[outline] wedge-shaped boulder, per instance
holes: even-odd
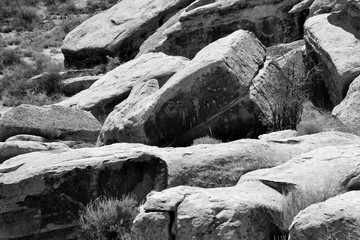
[[[324,202],[312,205],[299,213],[295,218],[290,229],[290,240],[311,240],[334,239],[360,239],[360,191],[352,191],[339,195]]]
[[[98,119],[105,120],[106,116],[112,111],[114,107],[120,103],[128,97],[132,89],[135,85],[155,78],[161,86],[173,75],[184,67],[189,61],[188,59],[181,57],[176,57],[168,56],[162,53],[150,53],[122,65],[109,72],[94,83],[91,87],[60,103],[60,105],[71,107],[75,107],[92,112]]]
[[[100,196],[120,197],[124,194],[134,194],[140,202],[153,189],[163,190],[167,185],[167,172],[165,162],[155,156],[136,151],[123,156],[124,150],[115,145],[101,148],[94,148],[71,150],[62,150],[47,152],[30,153],[12,158],[0,165],[0,239],[74,239],[78,227],[79,211],[90,202]]]
[[[50,106],[45,106],[41,107],[23,104],[17,107],[14,107],[5,112],[0,119],[0,141],[4,141],[12,136],[20,134],[26,134],[42,136],[48,138],[57,138],[67,140],[78,140],[92,142],[96,142],[97,137],[101,128],[101,125],[90,113],[72,108],[52,105]]]
[[[302,34],[302,27],[306,16],[303,14],[294,15],[288,13],[288,10],[299,1],[295,0],[243,1],[245,0],[215,0],[211,1],[205,0],[197,0],[187,7],[181,15],[176,23],[170,22],[167,30],[161,29],[147,40],[141,48],[141,52],[156,51],[160,51],[170,55],[178,55],[192,58],[203,48],[209,44],[240,29],[248,30],[252,32],[259,38],[261,42],[267,46],[273,45],[277,43],[291,42],[299,39]],[[158,37],[161,31],[162,37]],[[154,43],[158,40],[157,44]]]
[[[246,31],[240,30],[209,45],[196,55],[194,59],[181,70],[176,73],[160,90],[146,99],[145,103],[132,109],[124,118],[121,124],[111,130],[117,132],[118,137],[111,139],[99,139],[102,144],[114,143],[113,141],[146,143],[152,145],[188,145],[195,138],[206,135],[211,131],[215,136],[225,139],[235,139],[248,134],[250,129],[259,127],[258,113],[260,109],[249,99],[249,86],[265,59],[265,48],[253,34]]]
[[[159,0],[152,0],[148,1],[138,0],[122,0],[111,8],[87,20],[72,31],[67,35],[63,42],[62,51],[65,57],[65,65],[69,67],[75,67],[79,68],[90,67],[107,61],[106,56],[117,56],[122,60],[126,61],[132,58],[136,55],[141,44],[162,25],[165,21],[179,10],[190,4],[193,0],[171,0],[167,1]]]
[[[311,51],[313,51],[322,64],[325,82],[328,88],[331,100],[334,105],[338,104],[345,98],[349,85],[356,77],[360,75],[360,29],[356,29],[356,25],[360,27],[360,22],[350,15],[347,8],[342,11],[337,13],[317,15],[308,19],[305,24],[305,39]],[[354,27],[354,22],[357,22]]]

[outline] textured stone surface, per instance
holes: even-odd
[[[132,89],[135,85],[155,78],[161,86],[174,74],[185,66],[190,61],[182,57],[174,57],[168,56],[162,53],[150,53],[128,62],[118,67],[111,71],[94,83],[91,87],[60,103],[60,105],[79,108],[92,112],[99,120],[104,120],[108,114],[112,111],[115,106],[120,103],[128,97]]]
[[[360,239],[360,191],[353,191],[351,192],[345,193],[330,199],[322,203],[312,205],[299,213],[295,218],[290,229],[290,240],[311,240],[334,239]]]
[[[354,18],[349,15],[346,9],[337,13],[317,15],[308,19],[305,24],[305,39],[310,46],[310,50],[315,52],[320,61],[323,62],[325,70],[325,82],[329,90],[330,98],[334,105],[336,105],[340,103],[346,95],[346,93],[350,84],[360,73],[360,30],[358,30],[353,26]]]
[[[141,44],[152,34],[171,16],[195,0],[167,0],[169,1],[155,0],[146,1],[140,0],[122,0],[111,8],[87,20],[68,34],[63,42],[62,51],[65,57],[65,65],[69,67],[90,67],[100,63],[106,62],[106,56],[118,56],[122,60],[128,60],[132,58],[136,55]]]
[[[43,142],[47,140],[43,137],[34,135],[20,134],[18,135],[17,135],[10,137],[7,139],[6,138],[6,142],[13,141],[26,141]]]
[[[174,146],[178,145],[188,145],[196,138],[208,134],[210,129],[215,136],[227,140],[246,136],[251,128],[259,126],[258,117],[256,113],[259,109],[249,98],[249,87],[251,82],[265,58],[265,49],[252,33],[240,30],[209,45],[197,54],[195,58],[181,70],[176,73],[159,91],[148,97],[143,105],[133,109],[124,119],[122,124],[117,127],[117,136],[116,141],[127,142],[140,142],[155,145],[167,146],[171,144]],[[112,143],[111,139],[107,140]]]
[[[61,81],[61,90],[67,95],[73,95],[80,92],[81,91],[87,89],[95,82],[104,75],[96,75],[94,76],[85,76],[72,78],[66,79]]]
[[[78,215],[83,206],[101,195],[112,196],[121,196],[128,193],[134,194],[141,201],[151,189],[163,190],[167,186],[167,172],[165,162],[152,155],[134,152],[126,156],[120,155],[124,150],[115,145],[106,147],[71,150],[62,150],[47,152],[31,153],[12,158],[0,165],[0,239],[21,239],[25,238],[36,239],[73,239],[78,223]]]
[[[303,11],[308,9],[309,11],[309,15],[310,17],[316,15],[325,13],[329,13],[334,11],[338,11],[344,9],[348,3],[348,0],[305,0],[295,5],[289,12],[292,13],[299,13]]]
[[[149,38],[153,42],[146,51],[142,45],[142,52],[154,51],[161,51],[170,55],[179,55],[193,58],[199,51],[210,43],[228,35],[240,29],[244,29],[254,32],[263,44],[269,46],[277,43],[290,42],[301,38],[302,30],[302,24],[305,19],[305,15],[291,15],[288,12],[293,5],[299,2],[298,0],[274,0],[266,1],[262,0],[258,1],[232,0],[215,0],[211,1],[205,0],[197,0],[186,8],[179,18],[178,22],[174,24],[169,23],[169,28],[162,33],[162,37],[159,38],[159,32]],[[154,39],[159,39],[158,43],[154,44]]]
[[[340,104],[333,109],[332,114],[343,124],[354,132],[359,132],[360,130],[360,76],[359,76],[352,82],[345,98]]]
[[[77,140],[95,142],[101,128],[100,124],[90,113],[76,109],[53,105],[40,107],[25,104],[17,107],[14,107],[4,113],[0,119],[0,141],[4,141],[12,136],[20,134],[26,134],[37,135],[45,137],[53,136],[54,137],[67,140]]]

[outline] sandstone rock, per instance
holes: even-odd
[[[70,98],[60,103],[60,105],[72,107],[76,106],[78,108],[90,111],[99,119],[104,120],[107,115],[112,111],[115,106],[127,98],[132,89],[135,85],[155,78],[161,86],[174,74],[185,66],[189,61],[182,57],[171,57],[161,53],[150,53],[128,62],[116,68],[108,73],[93,84],[89,89],[85,90]]]
[[[290,240],[310,240],[333,239],[359,239],[360,237],[360,192],[358,191],[353,191],[351,192],[345,193],[330,199],[322,203],[312,205],[299,213],[294,220],[290,229]]]
[[[131,193],[138,197],[140,202],[151,189],[161,190],[166,188],[167,180],[166,164],[160,159],[152,155],[136,152],[123,157],[119,157],[123,151],[119,146],[114,145],[101,148],[95,148],[32,153],[11,158],[0,165],[0,239],[19,239],[23,238],[38,239],[74,239],[75,230],[78,226],[78,212],[88,203],[101,195],[114,196],[120,196],[124,194]]]
[[[222,188],[206,189],[182,186],[165,190],[159,193],[155,192],[150,193],[144,206],[144,210],[149,212],[144,216],[138,216],[135,231],[141,236],[146,236],[146,239],[154,239],[158,236],[154,230],[159,228],[152,228],[153,224],[147,224],[150,217],[155,218],[161,212],[169,213],[171,217],[171,224],[168,228],[172,230],[167,236],[163,235],[157,240],[166,240],[174,237],[177,239],[197,239],[201,240],[232,239],[236,240],[245,239],[260,240],[271,239],[276,230],[269,219],[269,212],[279,211],[281,202],[283,197],[280,193],[259,182],[249,182],[236,187]],[[142,231],[146,225],[150,230],[146,231]]]
[[[118,139],[118,126],[124,125],[124,119],[126,115],[130,113],[132,109],[140,107],[145,104],[146,98],[154,93],[159,90],[159,82],[155,79],[151,79],[145,82],[141,82],[134,86],[128,98],[116,106],[112,112],[110,113],[102,127],[98,140],[98,145],[103,145],[103,143],[109,144],[117,142],[121,142],[121,139]]]
[[[61,89],[65,94],[69,95],[73,95],[80,92],[81,91],[87,89],[95,82],[104,75],[96,75],[94,76],[85,76],[73,78],[66,79],[61,81]]]
[[[286,139],[295,137],[297,136],[297,132],[294,130],[282,130],[284,131],[273,132],[266,134],[260,135],[259,138],[260,140],[269,142],[273,141]]]
[[[53,105],[40,107],[29,105],[22,105],[9,109],[0,119],[0,141],[4,141],[12,136],[20,134],[26,134],[37,135],[49,138],[59,138],[67,140],[74,140],[91,141],[95,142],[101,127],[100,123],[89,113],[76,109]]]
[[[332,114],[342,123],[349,129],[354,132],[359,132],[360,130],[360,107],[359,103],[360,99],[360,76],[359,76],[352,82],[345,98],[340,104],[333,109]]]
[[[260,1],[226,0],[215,0],[211,1],[203,0],[197,0],[185,9],[176,24],[170,24],[169,28],[163,32],[162,36],[157,44],[152,44],[146,52],[151,51],[160,51],[170,55],[178,55],[192,58],[203,48],[209,44],[238,30],[243,29],[251,31],[259,38],[262,43],[268,46],[278,43],[289,42],[299,39],[302,34],[302,26],[305,16],[288,14],[288,9],[298,2],[298,0],[278,1],[280,0]],[[151,41],[158,37],[150,37]]]
[[[106,62],[106,56],[119,56],[121,60],[128,60],[132,58],[136,55],[141,44],[162,25],[165,21],[179,10],[190,4],[193,0],[172,0],[168,1],[156,0],[147,1],[139,0],[122,0],[111,8],[87,20],[68,34],[63,42],[62,51],[65,57],[65,65],[68,67],[82,67],[93,66],[97,64]]]
[[[13,141],[28,141],[39,142],[43,142],[47,140],[43,137],[34,135],[18,134],[20,135],[17,135],[10,137],[7,139],[6,138],[6,142]]]
[[[320,14],[333,12],[334,11],[338,11],[344,9],[348,3],[348,0],[305,0],[295,5],[289,12],[290,13],[299,13],[305,10],[309,9],[309,17]]]
[[[124,119],[122,125],[117,126],[118,136],[116,140],[124,142],[140,142],[152,145],[188,145],[196,138],[206,135],[210,128],[214,136],[225,139],[235,139],[248,134],[248,129],[259,126],[257,113],[258,108],[249,98],[248,90],[252,80],[265,59],[265,49],[252,33],[240,30],[209,45],[197,54],[195,58],[181,70],[176,73],[160,90],[146,99],[144,105],[132,110]]]
[[[61,143],[45,143],[29,141],[9,141],[7,142],[0,142],[0,164],[6,160],[13,157],[23,154],[33,152],[44,151],[53,150],[66,149],[70,148],[66,145]]]
[[[341,185],[343,189],[348,191],[355,190],[360,190],[360,166],[357,166],[357,167],[349,171],[344,177],[342,181]]]
[[[315,52],[326,71],[324,76],[325,82],[329,90],[330,98],[334,105],[336,105],[340,103],[346,95],[346,93],[350,84],[360,73],[360,38],[359,31],[352,26],[353,18],[346,13],[348,12],[344,10],[338,13],[317,15],[308,19],[305,24],[305,39],[310,46],[310,50]]]

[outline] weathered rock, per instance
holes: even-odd
[[[65,66],[72,67],[82,68],[106,62],[106,56],[117,56],[122,60],[128,60],[132,58],[136,55],[141,44],[152,34],[170,17],[183,8],[195,0],[171,0],[167,1],[157,0],[146,1],[140,0],[122,0],[111,8],[87,20],[68,34],[63,42],[62,51],[65,57]]]
[[[97,75],[93,76],[85,76],[73,78],[66,79],[60,82],[62,92],[63,92],[68,95],[73,95],[80,92],[81,91],[87,89],[95,82],[104,75]]]
[[[10,141],[6,142],[0,142],[0,164],[6,160],[13,157],[23,154],[33,152],[43,151],[56,150],[62,149],[66,149],[70,148],[66,145],[61,143],[45,143],[29,141]]]
[[[92,112],[98,119],[104,120],[107,115],[111,112],[116,105],[120,103],[128,97],[132,89],[135,85],[155,78],[161,86],[174,74],[185,66],[190,61],[182,57],[174,57],[168,56],[162,53],[150,53],[128,62],[118,67],[111,71],[94,83],[91,87],[60,103],[60,105],[72,107],[76,106],[78,108]]]
[[[155,156],[133,151],[132,155],[122,156],[123,150],[115,145],[108,147],[32,153],[12,158],[0,165],[0,239],[21,239],[25,238],[36,239],[74,239],[75,230],[78,226],[78,212],[88,203],[101,195],[112,196],[119,196],[130,193],[135,194],[140,202],[152,188],[160,190],[166,188],[167,180],[166,163]]]
[[[360,191],[353,191],[351,192],[345,193],[330,199],[322,203],[312,205],[299,213],[295,218],[290,229],[290,240],[311,240],[334,239],[360,239]]]
[[[6,142],[13,141],[27,141],[40,142],[44,142],[47,140],[43,137],[34,135],[18,134],[20,135],[17,135],[10,137],[7,139],[6,138]]]
[[[349,129],[354,132],[359,132],[360,130],[360,76],[359,76],[352,82],[345,98],[340,104],[333,109],[332,114],[342,123]]]
[[[320,14],[328,13],[341,10],[345,8],[348,2],[348,0],[305,0],[295,5],[289,12],[290,13],[299,13],[305,10],[309,9],[309,17]]]
[[[346,93],[350,84],[360,73],[360,31],[355,29],[352,25],[354,19],[347,13],[347,9],[345,9],[339,13],[325,14],[318,15],[308,19],[305,24],[305,39],[310,47],[310,50],[315,52],[326,71],[324,71],[324,75],[325,82],[329,90],[330,98],[334,105],[336,105],[340,103],[346,95]]]
[[[174,237],[177,239],[192,239],[207,240],[228,239],[241,240],[239,239],[258,240],[272,239],[276,234],[276,229],[270,221],[270,212],[275,212],[280,210],[281,204],[283,197],[280,193],[269,187],[259,182],[249,182],[235,187],[223,188],[206,189],[182,186],[165,190],[159,193],[155,192],[150,193],[144,206],[144,210],[149,212],[144,216],[138,216],[135,232],[147,239],[156,239],[156,237],[160,237],[152,226],[154,224],[148,224],[148,219],[153,219],[161,212],[168,212],[172,217],[168,228],[172,230],[167,236],[163,235],[157,240],[166,240]],[[146,227],[151,230],[143,231]],[[159,223],[155,222],[155,228]]]
[[[249,98],[249,87],[253,78],[264,61],[265,55],[265,49],[252,33],[240,30],[209,45],[197,54],[195,58],[181,70],[176,73],[159,91],[148,97],[143,105],[131,111],[124,119],[122,125],[117,126],[118,141],[127,142],[140,142],[152,145],[189,145],[196,138],[206,135],[210,128],[214,136],[228,140],[239,138],[239,136],[246,136],[251,128],[259,126],[257,111],[260,111],[257,107]]]
[[[289,43],[279,44],[267,48],[267,55],[268,57],[277,58],[281,57],[294,50],[300,50],[305,49],[305,41],[303,40],[300,40]]]
[[[163,32],[158,44],[151,44],[146,51],[142,46],[142,52],[155,51],[160,51],[170,55],[178,55],[192,58],[203,48],[209,44],[238,30],[243,29],[251,31],[259,38],[262,43],[268,46],[278,43],[289,42],[299,39],[302,34],[302,26],[305,18],[302,14],[294,15],[289,14],[288,11],[299,0],[289,0],[285,1],[273,0],[267,1],[219,0],[208,1],[206,0],[197,0],[186,8],[179,18],[179,21],[175,24],[170,24],[169,28]],[[149,41],[153,41],[158,38],[158,32],[156,36],[151,36]]]
[[[286,139],[291,138],[293,138],[297,136],[297,132],[294,130],[282,130],[284,131],[273,132],[266,134],[260,135],[259,138],[260,140],[265,141],[273,141]]]
[[[357,167],[349,171],[344,177],[341,184],[342,188],[343,189],[348,191],[355,190],[360,190],[360,166],[357,166]]]
[[[0,141],[4,141],[12,136],[20,134],[26,134],[42,136],[48,138],[58,138],[66,140],[80,140],[84,141],[95,142],[101,128],[100,124],[90,113],[72,108],[68,108],[54,105],[40,107],[29,105],[20,105],[20,106],[12,108],[5,112],[4,114],[0,119]]]
[[[104,123],[99,136],[97,145],[103,145],[103,143],[109,144],[117,142],[121,142],[121,139],[118,139],[118,126],[124,125],[124,119],[126,115],[130,113],[132,109],[140,107],[145,104],[146,98],[154,93],[159,90],[159,82],[155,79],[151,79],[145,82],[141,82],[134,86],[128,98],[115,107],[113,111],[109,115]]]

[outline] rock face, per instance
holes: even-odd
[[[10,137],[7,139],[6,138],[6,142],[13,141],[29,141],[40,142],[44,142],[47,140],[43,137],[34,135],[20,134],[18,135],[17,135]]]
[[[87,89],[95,82],[104,75],[96,75],[94,76],[85,76],[73,78],[66,79],[62,81],[61,82],[61,90],[67,95],[73,95],[80,92],[81,91]]]
[[[170,0],[165,2],[161,0],[153,0],[149,1],[137,0],[122,0],[111,8],[87,20],[68,34],[63,42],[62,51],[65,57],[65,65],[68,67],[84,68],[93,66],[97,64],[106,62],[106,56],[118,56],[122,60],[128,60],[132,58],[136,55],[141,44],[152,34],[170,17],[195,0]]]
[[[58,138],[66,140],[77,140],[95,142],[101,128],[100,124],[90,113],[76,109],[59,106],[48,106],[40,107],[29,105],[20,105],[20,106],[12,108],[5,112],[0,119],[0,141],[4,141],[12,136],[20,134],[28,134],[37,135],[49,138],[49,137]]]
[[[360,131],[360,107],[359,103],[360,99],[360,76],[359,76],[352,82],[345,98],[340,104],[333,109],[332,114],[342,123],[351,130],[351,131],[356,132]]]
[[[225,139],[234,139],[247,135],[250,128],[259,126],[257,112],[261,110],[249,99],[249,85],[265,59],[265,49],[252,33],[240,30],[211,44],[198,53],[196,57],[181,70],[176,73],[159,91],[147,98],[144,105],[134,109],[123,119],[122,124],[113,129],[117,134],[116,139],[101,139],[101,136],[114,134],[106,133],[100,136],[100,143],[107,144],[115,141],[128,142],[140,142],[152,145],[189,145],[193,139],[206,135],[210,130],[217,137]]]
[[[359,232],[360,224],[360,191],[353,191],[351,192],[345,193],[330,199],[322,203],[312,205],[299,213],[294,220],[290,229],[290,240],[320,240],[325,238],[330,239],[360,239],[360,230]]]
[[[305,24],[305,39],[310,47],[310,50],[315,52],[320,61],[328,74],[323,78],[326,79],[326,84],[329,90],[330,98],[334,105],[336,105],[340,103],[346,95],[346,93],[350,84],[360,73],[360,30],[358,30],[353,26],[354,18],[349,13],[349,7],[338,13],[317,15],[308,19]]]
[[[161,86],[174,74],[185,66],[190,61],[182,57],[174,57],[168,56],[162,53],[150,53],[120,66],[109,72],[93,84],[89,89],[85,90],[70,98],[60,103],[60,105],[71,107],[75,107],[92,112],[98,119],[104,120],[109,113],[113,110],[116,105],[120,103],[128,97],[132,89],[135,85],[155,78]]]
[[[268,46],[278,43],[285,42],[290,42],[301,38],[302,30],[302,25],[305,19],[305,15],[292,15],[288,13],[291,7],[298,2],[298,0],[280,1],[282,0],[258,1],[230,0],[215,0],[211,1],[203,0],[197,0],[186,8],[179,18],[178,22],[174,24],[169,23],[169,28],[165,31],[161,30],[154,36],[150,37],[145,46],[141,46],[142,52],[154,51],[160,51],[170,55],[178,55],[192,58],[203,48],[209,44],[238,30],[243,29],[251,31],[259,38],[261,42]],[[159,32],[163,31],[158,44],[154,44],[155,39],[159,39]],[[149,49],[145,50],[146,46]]]
[[[118,196],[132,192],[141,201],[150,190],[155,189],[161,190],[167,187],[167,175],[166,164],[158,158],[152,155],[134,152],[126,157],[118,158],[119,154],[122,150],[115,146],[106,146],[108,147],[34,153],[30,153],[13,158],[0,165],[0,239],[21,239],[25,238],[36,239],[74,239],[75,230],[77,227],[79,210],[88,203],[101,195]]]
[[[289,12],[290,13],[299,13],[303,11],[308,9],[309,11],[309,17],[320,14],[333,12],[334,11],[338,11],[344,9],[348,3],[348,0],[305,0],[295,5]]]
[[[43,151],[56,150],[62,149],[66,149],[70,148],[66,145],[62,143],[44,143],[29,141],[11,141],[7,142],[0,142],[0,164],[6,160],[13,157],[23,154],[33,152]]]

